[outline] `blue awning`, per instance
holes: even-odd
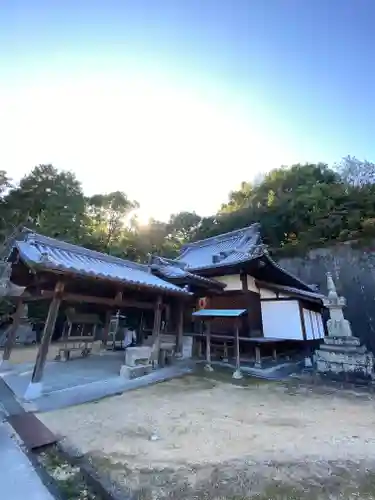
[[[208,317],[213,318],[226,317],[230,318],[231,317],[236,318],[234,317],[239,317],[247,313],[247,309],[203,309],[198,311],[197,311],[192,314],[193,317],[203,318]]]

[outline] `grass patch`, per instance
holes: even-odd
[[[39,461],[49,475],[54,481],[63,498],[67,500],[101,500],[103,499],[88,486],[78,466],[74,466],[67,461],[58,451],[55,447],[50,447],[36,455]]]

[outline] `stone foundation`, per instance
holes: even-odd
[[[314,354],[314,362],[318,373],[327,376],[336,380],[342,380],[352,382],[370,382],[375,381],[374,360],[373,354],[367,350],[365,346],[361,345],[359,338],[353,336],[343,337],[328,336],[324,339],[324,343],[320,347]]]
[[[125,378],[128,379],[132,379],[141,377],[150,373],[151,373],[152,369],[152,365],[148,364],[144,365],[140,364],[135,366],[122,365],[120,372],[120,376]]]

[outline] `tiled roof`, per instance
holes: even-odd
[[[253,258],[259,257],[264,253],[264,248],[262,244],[259,230],[260,224],[253,224],[251,226],[210,238],[193,243],[184,246],[180,255],[176,261],[185,264],[187,270],[197,270],[225,266],[247,261]]]
[[[173,279],[184,278],[203,282],[207,285],[208,284],[215,285],[223,289],[226,286],[224,284],[216,280],[200,276],[189,271],[183,268],[180,262],[175,261],[161,257],[157,256],[153,256],[151,266],[151,268],[167,278]]]
[[[26,263],[47,269],[54,270],[67,271],[92,277],[113,280],[126,284],[139,285],[186,295],[188,292],[150,273],[148,266],[115,257],[34,233],[28,230],[24,230],[22,240],[16,240],[15,245],[19,251],[21,257]]]
[[[322,302],[326,297],[325,295],[320,293],[316,291],[310,291],[298,289],[294,287],[287,286],[270,283],[267,283],[257,280],[257,285],[260,287],[265,288],[279,292],[292,295],[303,297],[307,299],[311,299],[315,301]]]

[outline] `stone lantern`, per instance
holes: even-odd
[[[317,372],[335,379],[341,379],[354,382],[366,380],[371,381],[375,379],[374,366],[374,357],[372,353],[367,350],[358,337],[353,336],[350,323],[344,318],[343,309],[346,305],[346,299],[338,295],[336,289],[331,273],[327,273],[327,279],[328,297],[323,301],[329,312],[330,318],[327,323],[328,336],[324,337],[324,342],[314,354],[314,360]]]

